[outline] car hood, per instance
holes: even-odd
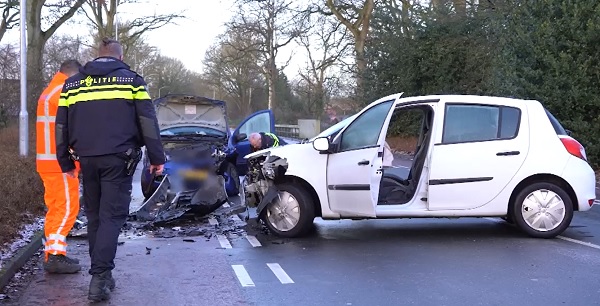
[[[287,144],[287,145],[268,148],[248,154],[248,155],[244,156],[245,159],[250,159],[258,156],[262,156],[272,154],[279,156],[286,156],[290,154],[299,157],[303,154],[295,154],[295,152],[304,152],[308,148],[313,151],[312,143],[294,143],[292,144]]]
[[[187,125],[196,125],[209,127],[226,133],[228,132],[225,103],[221,101],[199,96],[187,95],[168,95],[158,99],[154,102],[156,106],[156,111],[160,129],[176,126]]]

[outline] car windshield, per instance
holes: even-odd
[[[164,129],[160,132],[161,136],[167,136],[165,137],[173,136],[177,137],[178,136],[199,136],[220,137],[224,137],[228,136],[223,132],[215,129],[199,126],[179,126],[177,127],[173,127]]]
[[[357,117],[358,113],[353,115],[343,120],[328,128],[313,138],[308,141],[312,141],[317,138],[324,137],[328,137],[338,132],[350,123],[353,119]]]

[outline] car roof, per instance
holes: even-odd
[[[526,104],[531,103],[540,103],[536,100],[531,100],[509,97],[505,97],[485,95],[463,95],[459,94],[437,95],[409,96],[401,96],[403,93],[396,93],[378,99],[370,104],[372,105],[379,104],[400,97],[399,103],[404,104],[406,103],[422,101],[435,102],[435,100],[443,100],[447,102],[459,102],[469,104],[480,104],[485,101],[495,103],[499,103],[506,102],[513,103],[517,102]]]

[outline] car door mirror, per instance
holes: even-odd
[[[243,133],[239,133],[241,134],[237,134],[234,139],[235,139],[237,143],[238,142],[245,140],[247,138],[247,134]]]
[[[330,143],[328,138],[326,137],[322,137],[315,139],[313,142],[313,148],[318,151],[323,152],[328,152],[330,148]]]

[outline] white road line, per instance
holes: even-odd
[[[210,225],[219,225],[218,221],[216,219],[211,217],[211,218],[208,219]]]
[[[279,280],[282,284],[287,284],[294,283],[294,282],[283,269],[279,264],[275,263],[267,263],[267,265]]]
[[[591,243],[574,239],[567,237],[561,236],[557,236],[557,238],[567,241],[590,247],[592,248],[599,249],[600,251],[600,245],[598,245]]]
[[[585,246],[586,246],[600,250],[600,245],[598,245],[591,243],[575,239],[558,235],[560,236],[556,236],[556,238],[571,242]],[[498,223],[502,223],[504,221],[492,218],[483,218],[485,219],[494,222]]]
[[[246,235],[246,238],[253,247],[260,247],[262,246],[259,240],[254,236],[250,235]]]
[[[255,285],[251,278],[246,270],[243,265],[232,265],[232,267],[240,283],[243,287],[254,287]]]
[[[225,203],[224,202],[223,207],[228,208],[231,206],[227,203]]]
[[[228,239],[223,235],[218,234],[217,237],[221,246],[222,247],[226,249],[231,249],[232,247]]]

